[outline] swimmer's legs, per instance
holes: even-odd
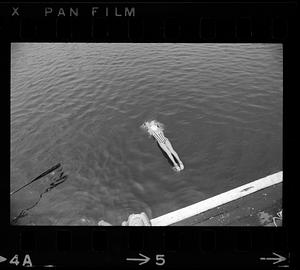
[[[165,144],[159,143],[160,147],[165,151],[170,159],[173,163],[175,168],[176,168],[177,171],[181,170],[180,169],[178,165],[174,159],[174,158],[171,153],[169,149]]]
[[[166,145],[169,149],[171,152],[175,157],[178,161],[180,165],[180,167],[183,171],[184,167],[184,166],[178,155],[174,149],[173,148],[169,140],[167,138],[166,143]]]

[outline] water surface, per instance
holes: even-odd
[[[28,216],[19,220],[19,224],[58,225],[93,224],[102,219],[117,226],[132,213],[146,212],[152,218],[202,200],[278,171],[282,170],[282,46],[278,44],[156,44],[14,43],[11,48],[11,190],[23,185],[60,161],[69,177],[67,181],[43,196],[39,204],[31,210]],[[165,133],[185,165],[185,170],[180,173],[175,173],[155,143],[139,127],[144,121],[155,119],[165,124]],[[46,178],[13,195],[11,202],[11,217],[16,216],[23,208],[28,207],[36,201],[39,195],[50,183]]]

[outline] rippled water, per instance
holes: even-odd
[[[23,185],[60,161],[69,177],[67,181],[43,196],[40,202],[27,217],[20,219],[19,224],[60,225],[93,224],[102,219],[118,226],[129,214],[144,211],[152,218],[191,204],[278,171],[282,169],[282,48],[280,44],[138,44],[14,43],[11,49],[11,190]],[[179,173],[174,172],[156,144],[138,127],[146,120],[155,119],[165,124],[165,133],[185,165],[185,170]],[[11,196],[11,217],[16,216],[23,208],[28,207],[38,199],[39,194],[49,184],[46,178]]]

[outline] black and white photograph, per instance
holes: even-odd
[[[283,45],[278,43],[26,43],[11,42],[10,98],[10,225],[118,226],[282,226],[283,213],[282,204],[282,183],[283,175],[282,158],[283,108]]]

